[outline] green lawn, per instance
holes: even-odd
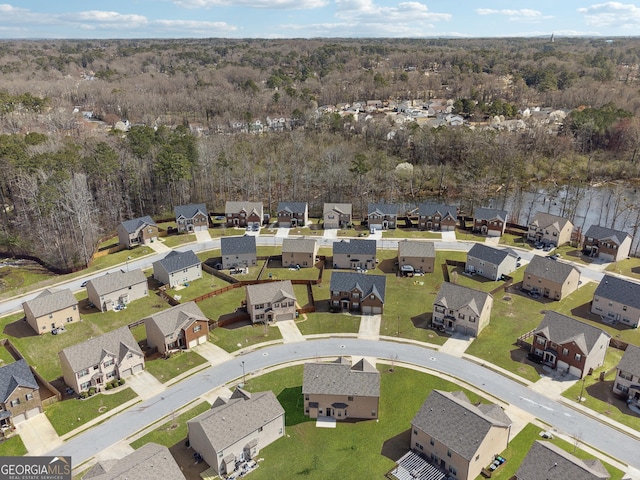
[[[293,285],[294,294],[295,294],[298,305],[305,306],[310,303],[307,286],[305,285]]]
[[[381,236],[384,238],[404,238],[427,239],[435,239],[440,240],[442,236],[441,232],[424,231],[413,228],[397,228],[383,231]]]
[[[324,232],[323,228],[319,225],[313,225],[318,228],[303,227],[295,228],[290,229],[289,236],[295,236],[299,235],[302,236],[323,236]]]
[[[220,327],[216,328],[210,332],[209,337],[210,341],[228,352],[232,352],[241,348],[265,342],[282,339],[279,329],[275,326],[266,327],[262,324],[251,325],[245,323],[240,326],[237,324],[226,327]]]
[[[0,444],[0,456],[23,456],[28,453],[26,448],[24,444],[19,435],[16,435],[1,443]]]
[[[189,243],[193,243],[196,242],[196,235],[194,234],[180,233],[182,234],[176,234],[165,237],[162,238],[162,242],[166,246],[170,248],[175,248],[175,247]]]
[[[183,287],[179,289],[167,289],[166,293],[170,296],[175,298],[175,296],[179,297],[181,303],[185,303],[214,290],[227,285],[224,281],[203,270],[202,273],[202,278],[188,282],[190,284],[186,287]]]
[[[296,324],[303,335],[341,333],[359,333],[360,317],[348,314],[338,313],[314,312],[307,315],[307,320],[298,320]]]
[[[561,255],[561,257],[573,262],[581,264],[586,265],[593,263],[593,260],[586,256],[582,255],[581,250],[571,246],[572,245],[564,245],[555,249],[552,253],[557,253]]]
[[[246,292],[244,287],[236,288],[216,296],[210,297],[198,303],[198,306],[207,317],[213,320],[218,320],[220,316],[226,315],[236,311],[241,305],[246,296]],[[215,282],[216,288],[221,288],[229,285],[221,280],[216,278]]]
[[[301,268],[298,270],[294,269],[290,269],[287,267],[282,267],[280,260],[272,260],[264,272],[262,278],[263,279],[290,280],[296,279],[307,280],[317,280],[319,273],[319,269],[314,266],[305,268]]]
[[[531,244],[522,236],[505,233],[501,237],[499,243],[503,245],[531,250],[532,248]]]
[[[195,352],[191,351],[183,351],[172,354],[168,359],[160,358],[145,362],[145,369],[161,382],[165,383],[174,378],[186,372],[199,365],[206,363],[206,359]]]
[[[211,237],[213,238],[225,236],[241,236],[245,234],[245,228],[241,228],[218,226],[220,227],[209,228],[208,230]]]
[[[640,279],[640,258],[631,258],[610,264],[606,269],[608,271],[631,277],[632,278]]]
[[[8,266],[0,267],[0,297],[17,295],[20,292],[25,292],[31,286],[43,282],[50,281],[56,278],[56,275],[35,262],[29,262],[16,266]]]
[[[187,422],[198,415],[210,409],[211,405],[206,402],[201,402],[177,416],[172,415],[168,421],[154,430],[141,437],[130,444],[133,449],[138,449],[148,443],[153,442],[167,447],[171,447],[180,441],[186,438],[188,433],[187,428]]]
[[[483,243],[486,241],[487,237],[486,235],[475,234],[467,230],[457,229],[455,230],[457,240],[466,241],[473,241]]]
[[[128,401],[137,397],[136,393],[130,388],[118,387],[123,389],[115,393],[103,394],[97,394],[84,400],[80,400],[74,399],[58,402],[46,408],[45,413],[58,435],[63,435],[108,412]]]

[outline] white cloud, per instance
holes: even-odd
[[[336,17],[353,21],[357,21],[382,24],[382,28],[391,28],[395,31],[403,30],[410,31],[415,28],[415,22],[430,22],[447,21],[451,20],[452,15],[447,13],[439,13],[431,12],[425,4],[413,1],[402,2],[393,7],[376,5],[372,0],[336,0],[336,4],[337,10]],[[399,22],[402,24],[386,25],[392,22]]]
[[[614,27],[628,29],[632,29],[640,27],[640,7],[633,4],[625,4],[618,2],[605,2],[607,3],[595,4],[585,8],[580,8],[576,11],[583,14],[586,24],[601,27]]]
[[[220,32],[232,32],[237,30],[237,26],[230,25],[225,22],[197,21],[182,20],[158,20],[151,23],[169,29],[174,29],[184,31],[192,31],[215,33],[211,31]]]
[[[328,4],[328,0],[172,0],[175,5],[186,8],[207,8],[217,6],[260,8],[279,9],[292,9],[297,10],[321,8]]]
[[[58,18],[74,22],[76,21],[85,22],[106,22],[111,23],[115,22],[120,23],[120,22],[127,23],[147,23],[147,17],[141,15],[131,14],[121,14],[117,12],[107,11],[92,10],[90,11],[85,11],[74,13],[60,14]]]
[[[539,10],[525,9],[501,9],[479,8],[475,10],[476,14],[484,16],[489,15],[500,15],[508,17],[508,21],[522,21],[531,22],[551,19],[554,16],[545,16]]]

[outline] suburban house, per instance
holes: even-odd
[[[580,459],[550,442],[537,440],[533,443],[512,480],[548,480],[552,479],[593,480],[608,480],[611,476],[598,459]]]
[[[501,279],[503,275],[508,275],[517,269],[519,256],[512,249],[500,249],[492,247],[482,243],[475,243],[467,254],[465,272],[474,273],[494,281]]]
[[[264,219],[263,212],[263,206],[262,202],[227,201],[225,205],[225,209],[226,225],[229,227],[238,227],[255,226],[259,227],[262,223]]]
[[[0,367],[0,430],[4,430],[38,414],[43,411],[39,391],[39,386],[26,360],[21,359]]]
[[[434,271],[435,259],[435,243],[431,241],[409,240],[405,239],[398,242],[398,265],[401,272],[405,272],[412,273],[416,272],[421,273],[431,273]]]
[[[351,311],[359,311],[364,314],[382,314],[385,299],[386,277],[383,275],[369,275],[361,273],[351,272],[333,272],[331,276],[330,288],[331,294],[330,300],[332,309],[336,310]]]
[[[153,277],[162,284],[167,285],[171,288],[202,278],[202,271],[201,262],[192,250],[181,252],[174,250],[167,254],[164,258],[153,263]]]
[[[119,243],[123,248],[132,248],[139,245],[144,245],[157,240],[159,231],[157,224],[153,220],[150,216],[146,216],[125,221],[120,223],[117,228]]]
[[[370,229],[380,230],[395,229],[397,224],[398,209],[398,205],[394,204],[368,204],[368,225]]]
[[[323,220],[325,229],[334,229],[345,228],[351,223],[352,211],[352,204],[336,203],[325,203],[323,210]]]
[[[242,267],[256,266],[257,260],[256,240],[254,236],[244,235],[246,236],[225,237],[221,237],[220,241],[221,247],[222,268],[227,269]]]
[[[475,208],[473,216],[473,224],[472,231],[478,233],[490,236],[500,236],[504,234],[506,226],[508,212],[504,210],[485,208]]]
[[[437,327],[451,332],[455,331],[472,336],[477,336],[485,326],[489,324],[491,310],[493,305],[493,298],[489,293],[447,282],[443,282],[439,290],[433,304],[432,324]]]
[[[360,239],[351,239],[333,242],[333,268],[338,269],[375,269],[376,265],[376,240]]]
[[[58,353],[65,383],[78,393],[95,386],[99,390],[105,384],[113,380],[127,377],[144,370],[145,362],[143,353],[128,327],[125,326],[78,344],[66,348]]]
[[[632,241],[632,237],[628,233],[594,225],[591,225],[584,236],[584,240],[582,249],[584,254],[593,257],[598,257],[611,262],[619,261],[627,258],[630,252]]]
[[[364,358],[353,364],[343,356],[332,362],[304,363],[302,394],[304,398],[304,413],[311,418],[325,417],[332,417],[337,420],[356,419],[377,419],[379,411],[380,383],[380,372]]]
[[[580,271],[572,265],[555,260],[548,257],[538,256],[534,256],[531,261],[526,267],[522,284],[522,289],[528,292],[553,299],[560,300],[573,292],[578,288],[580,280]]]
[[[632,281],[608,274],[605,274],[594,293],[591,308],[591,312],[602,317],[603,321],[610,323],[616,323],[621,322],[633,328],[637,328],[640,323],[640,284]]]
[[[529,223],[527,235],[527,239],[533,242],[537,242],[556,247],[570,242],[573,230],[573,224],[566,218],[542,212],[537,212],[533,218]]]
[[[164,355],[173,350],[188,349],[207,342],[209,330],[208,325],[208,319],[202,312],[195,302],[191,301],[186,303],[177,305],[163,311],[154,314],[144,319],[148,347],[157,349],[159,353]]]
[[[305,202],[278,202],[277,215],[278,227],[287,228],[304,227],[308,222],[308,204]]]
[[[613,387],[613,392],[625,398],[630,406],[640,409],[640,347],[630,344],[626,348],[616,368],[616,375]]]
[[[458,210],[456,206],[441,204],[423,203],[419,205],[418,212],[418,225],[420,230],[449,231],[454,231],[457,225],[457,220]]]
[[[201,455],[205,462],[219,475],[228,475],[236,470],[236,462],[249,461],[256,458],[261,449],[285,435],[285,412],[272,391],[249,393],[237,387],[229,399],[217,398],[210,409],[187,422],[189,443],[192,449]]]
[[[150,442],[122,458],[116,459],[100,460],[83,476],[81,480],[115,480],[143,478],[161,478],[165,480],[187,480],[180,467],[167,447]]]
[[[177,206],[174,208],[178,232],[192,232],[207,231],[209,227],[209,215],[205,204],[191,204],[187,205]]]
[[[450,392],[432,390],[412,421],[411,428],[411,449],[430,461],[444,472],[458,480],[473,480],[480,475],[481,471],[493,461],[496,454],[506,448],[509,440],[511,420],[497,404],[485,404],[473,405],[462,391]]]
[[[291,280],[285,280],[258,284],[246,285],[246,305],[247,311],[251,317],[252,323],[260,323],[276,322],[280,320],[294,320],[296,316],[296,298]]]
[[[290,266],[311,267],[315,266],[318,249],[317,243],[315,239],[299,238],[284,238],[282,245],[282,266],[285,267]]]
[[[34,298],[23,303],[23,308],[26,320],[31,327],[39,334],[51,331],[57,328],[64,327],[71,323],[79,321],[80,317],[78,305],[78,301],[73,294],[70,289],[66,289],[55,291],[49,289],[45,289]]]
[[[602,330],[580,321],[553,311],[547,311],[543,319],[533,333],[531,352],[540,357],[545,364],[561,371],[565,371],[579,378],[583,378],[597,368],[603,365],[607,348],[611,336]]]
[[[117,306],[127,305],[130,302],[148,296],[148,290],[147,278],[140,268],[132,271],[121,271],[112,272],[88,281],[86,288],[88,296],[88,300],[97,308],[103,312],[111,310]]]

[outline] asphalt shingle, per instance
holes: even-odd
[[[397,204],[368,204],[368,215],[376,214],[380,215],[397,216],[399,208]]]
[[[398,257],[414,257],[435,258],[435,243],[431,241],[408,240],[406,239],[398,242]]]
[[[618,364],[617,368],[624,372],[630,373],[636,376],[640,376],[640,347],[630,344],[629,344],[626,349],[621,359]]]
[[[591,225],[585,234],[585,237],[593,238],[600,241],[608,239],[614,240],[619,246],[627,237],[631,237],[628,233],[596,225]]]
[[[69,288],[57,291],[47,289],[31,300],[24,302],[30,309],[33,314],[36,318],[52,313],[57,312],[78,304],[77,300]]]
[[[282,254],[291,253],[307,253],[311,254],[314,252],[316,244],[316,240],[312,239],[298,238],[284,238],[282,245]]]
[[[385,299],[386,279],[385,275],[370,275],[362,273],[352,272],[346,272],[334,271],[331,276],[330,290],[340,292],[349,292],[357,288],[361,291],[363,297],[368,295],[373,294],[379,297],[384,304]]]
[[[481,243],[475,243],[473,247],[468,252],[467,256],[479,259],[494,265],[499,265],[509,256],[516,258],[519,256],[510,249],[500,249],[491,247]]]
[[[158,264],[163,266],[168,273],[177,272],[192,267],[201,263],[199,259],[193,251],[189,250],[185,252],[180,252],[175,250],[167,254],[164,259],[154,262],[154,265]]]
[[[562,284],[566,281],[570,274],[574,271],[580,272],[576,268],[569,264],[557,261],[550,258],[535,255],[525,269],[525,275],[531,275],[549,280],[555,283]]]
[[[559,231],[560,231],[570,222],[567,218],[550,214],[543,212],[537,212],[534,217],[529,224],[544,229],[553,226]]]
[[[17,387],[22,387],[34,389],[38,389],[38,385],[32,372],[25,359],[21,359],[0,367],[0,403],[6,403],[8,399]]]
[[[542,333],[548,340],[561,345],[573,341],[582,351],[584,355],[589,355],[592,349],[602,334],[610,338],[609,334],[598,328],[554,311],[547,311],[541,322],[535,330],[535,334]]]
[[[256,240],[254,236],[244,235],[245,236],[225,237],[221,237],[221,256],[229,255],[233,255],[256,254]]]
[[[474,219],[483,220],[488,221],[497,219],[503,222],[506,222],[508,213],[506,210],[493,209],[489,208],[476,208],[473,215]]]
[[[453,219],[453,220],[457,220],[457,216],[458,210],[456,206],[442,204],[428,203],[423,203],[419,205],[418,212],[420,216],[433,216],[439,214],[442,219],[449,217]]]
[[[148,225],[151,226],[157,226],[156,224],[150,216],[141,217],[125,221],[121,223],[124,228],[126,232],[130,234],[135,233],[140,229]]]
[[[296,297],[293,288],[292,282],[289,279],[284,281],[280,281],[257,284],[249,285],[245,286],[246,290],[247,303],[253,305],[280,302],[286,299],[296,301]]]
[[[122,271],[112,272],[93,279],[87,283],[90,284],[94,287],[98,295],[104,295],[135,285],[142,283],[146,283],[147,279],[142,270],[137,269],[128,272]]]
[[[294,214],[304,214],[307,208],[307,202],[278,202],[277,213],[285,211]]]
[[[480,315],[486,303],[491,296],[489,293],[463,286],[447,282],[443,282],[434,301],[434,305],[440,305],[448,309],[457,310],[468,305],[477,315]]]
[[[174,211],[177,219],[180,218],[191,219],[195,217],[199,213],[201,213],[208,217],[208,212],[205,204],[190,204],[188,205],[183,205],[174,207]]]
[[[333,254],[346,254],[365,255],[376,256],[376,240],[356,239],[352,239],[349,241],[343,240],[333,243]]]
[[[180,304],[158,313],[144,319],[155,323],[164,335],[168,336],[182,329],[187,327],[195,321],[200,320],[207,321],[208,319],[200,309],[195,302],[191,301],[183,304]]]
[[[303,374],[303,394],[312,394],[354,396],[379,397],[380,393],[380,372],[363,359],[354,366],[339,359],[338,361],[329,363],[305,363]]]
[[[640,308],[640,284],[616,276],[605,274],[599,285],[594,293],[595,296],[635,308]]]

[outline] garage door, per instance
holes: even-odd
[[[580,369],[577,367],[571,366],[569,370],[569,373],[579,378],[581,378],[582,374],[581,369]]]
[[[370,306],[362,306],[362,313],[365,314],[371,314],[372,312],[372,307]]]
[[[26,416],[27,418],[31,418],[41,413],[41,409],[37,407],[26,412]]]
[[[25,413],[23,413],[12,417],[12,422],[13,420],[14,425],[22,422],[26,420],[26,416]]]
[[[557,361],[557,363],[556,367],[558,371],[566,371],[569,367],[569,366],[566,362],[562,361]]]
[[[207,336],[205,335],[206,336],[199,337],[198,340],[198,344],[203,344],[207,342]]]
[[[132,370],[130,369],[126,369],[121,372],[120,377],[123,378],[128,377],[132,375]]]
[[[194,347],[198,344],[198,340],[196,339],[194,339],[189,342],[188,347],[190,349]]]
[[[375,314],[381,314],[382,312],[382,308],[380,307],[373,307],[372,309],[372,313]]]
[[[139,364],[133,367],[133,373],[138,373],[142,371],[143,371],[143,365],[141,364]]]

